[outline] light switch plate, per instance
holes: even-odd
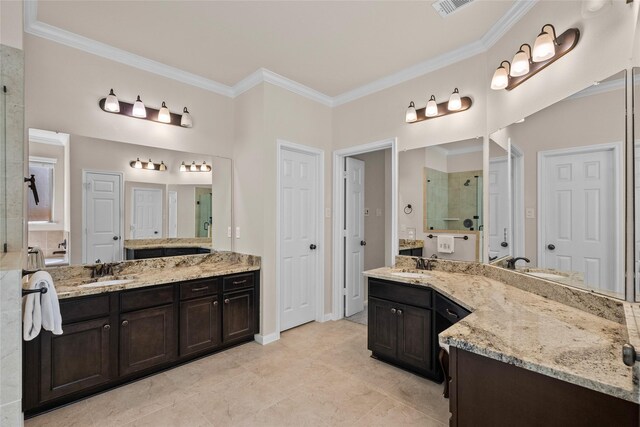
[[[227,233],[227,237],[230,238],[232,237],[232,227],[230,226],[228,226]]]
[[[535,209],[533,208],[526,208],[526,218],[529,219],[535,219]]]
[[[382,215],[382,209],[380,208],[376,208],[376,215],[377,217],[381,217]]]
[[[238,225],[236,228],[236,239],[239,239],[240,237],[240,228]]]
[[[369,208],[364,208],[364,216],[369,216]]]

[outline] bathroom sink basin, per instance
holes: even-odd
[[[527,274],[540,278],[545,279],[554,280],[563,279],[566,277],[564,276],[550,273],[540,272],[527,272]]]
[[[129,283],[133,281],[132,279],[122,279],[118,280],[100,281],[79,285],[78,287],[83,288],[90,288],[97,287],[110,286],[121,285]]]
[[[428,274],[424,273],[402,272],[391,272],[391,275],[404,278],[417,279],[424,279],[431,278],[432,276]]]

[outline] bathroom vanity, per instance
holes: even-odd
[[[213,254],[202,256],[189,256],[128,262],[117,265],[120,270],[116,276],[98,279],[72,277],[57,282],[64,334],[57,336],[43,330],[35,340],[24,343],[24,385],[23,408],[27,417],[36,414],[223,349],[252,340],[259,329],[259,261],[246,256]],[[69,274],[83,274],[78,271]],[[137,269],[140,273],[132,275]]]

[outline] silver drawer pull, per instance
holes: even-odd
[[[459,315],[457,313],[453,312],[449,309],[447,307],[446,312],[447,314],[455,318],[459,318]]]
[[[196,288],[194,288],[190,291],[194,292],[197,292],[207,290],[209,289],[208,286],[204,286],[206,287]]]
[[[235,281],[231,282],[234,284],[232,285],[238,285],[243,284],[247,282],[246,278],[245,280],[239,281]]]

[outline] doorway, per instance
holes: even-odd
[[[393,265],[398,248],[397,230],[395,225],[397,220],[397,163],[396,140],[395,138],[333,152],[334,154],[333,200],[335,208],[333,226],[333,256],[334,262],[332,319],[336,320],[346,317],[359,323],[366,323],[367,313],[366,303],[367,297],[366,281],[361,272],[374,268]]]
[[[83,171],[83,181],[84,185],[83,198],[83,227],[84,231],[83,248],[83,263],[106,262],[122,261],[122,237],[123,213],[122,208],[123,178],[121,172],[103,172]]]
[[[538,252],[539,266],[565,272],[577,272],[585,287],[615,294],[625,287],[620,275],[623,250],[619,236],[625,235],[619,231],[622,223],[621,150],[620,144],[603,144],[592,146],[540,152],[538,177],[539,199],[539,237]],[[581,211],[581,215],[574,214]]]
[[[132,212],[131,239],[151,239],[163,237],[162,228],[162,205],[163,191],[159,189],[142,188],[134,187],[132,190]]]
[[[276,287],[278,305],[277,318],[277,327],[278,333],[314,320],[323,321],[324,295],[323,289],[324,277],[324,227],[323,223],[324,199],[323,181],[324,151],[279,140],[277,150],[277,245]]]

